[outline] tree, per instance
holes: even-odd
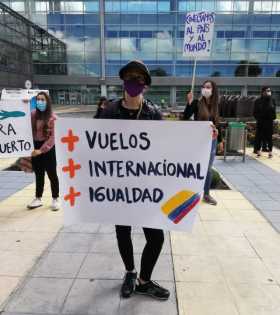
[[[222,74],[218,71],[214,71],[211,75],[213,77],[220,77],[221,75]]]
[[[151,76],[156,76],[160,77],[167,76],[167,72],[163,69],[159,67],[160,68],[157,68],[153,70],[150,71]]]
[[[279,69],[276,73],[276,77],[280,77],[280,71]]]
[[[245,60],[241,61],[240,62],[235,71],[235,76],[239,77],[240,76],[247,76],[247,70],[248,72],[248,76],[251,77],[255,77],[259,76],[262,72],[262,70],[258,62],[249,62]]]

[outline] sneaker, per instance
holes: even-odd
[[[154,281],[150,281],[142,285],[138,282],[137,286],[136,284],[135,293],[137,294],[146,295],[154,298],[160,300],[168,300],[170,294],[169,290],[166,289],[162,287],[157,283]]]
[[[259,151],[257,151],[257,157],[261,157],[261,152]]]
[[[127,272],[125,275],[123,285],[122,283],[121,292],[121,297],[125,298],[129,298],[131,296],[135,289],[135,285],[137,277],[137,273],[135,272]]]
[[[208,203],[208,204],[216,206],[217,204],[217,202],[212,196],[208,195],[204,195],[203,201],[206,203]]]
[[[52,203],[51,207],[52,211],[58,211],[59,209],[59,205],[60,207],[59,203],[59,199],[58,198],[54,198],[52,201]]]
[[[42,206],[43,204],[41,200],[41,198],[35,198],[31,203],[27,205],[27,208],[30,209],[34,209]]]
[[[272,151],[271,153],[270,151],[268,157],[271,158],[273,157]]]

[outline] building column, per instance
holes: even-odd
[[[101,80],[105,80],[106,73],[105,70],[106,70],[105,65],[105,7],[104,0],[99,0],[100,27],[100,51],[101,61],[100,78]],[[101,88],[102,90],[102,86],[101,84]]]
[[[61,10],[60,1],[58,0],[54,0],[53,3],[53,11],[56,12],[60,12]],[[51,6],[50,7],[51,9]]]
[[[170,102],[172,107],[175,107],[176,105],[176,87],[174,86],[172,86],[170,92]]]
[[[31,6],[33,5],[35,7],[34,3],[31,4],[31,1],[29,0],[25,1],[24,4],[25,16],[30,22],[31,20],[31,10],[32,10]]]
[[[246,85],[244,85],[241,90],[241,96],[247,96],[248,94],[248,86]]]
[[[101,86],[101,96],[107,97],[107,88],[106,84],[101,84],[100,88]]]

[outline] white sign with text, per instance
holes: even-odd
[[[202,57],[206,57],[210,56],[211,52],[214,30],[215,16],[215,12],[207,12],[204,11],[200,12],[191,12],[186,14],[185,19],[185,28],[183,50],[183,56],[190,57],[198,59]]]
[[[65,225],[89,222],[150,227],[168,230],[181,230],[186,231],[191,229],[203,194],[203,189],[208,167],[210,153],[212,129],[209,122],[188,122],[121,120],[101,119],[95,120],[79,118],[58,118],[56,122],[55,136],[58,167],[62,200],[65,216]]]
[[[0,158],[7,158],[31,156],[33,149],[33,141],[31,121],[30,110],[30,105],[20,100],[1,100],[0,103]]]

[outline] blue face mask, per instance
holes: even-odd
[[[46,109],[47,105],[45,101],[38,100],[36,104],[37,109],[42,112],[44,112]]]

